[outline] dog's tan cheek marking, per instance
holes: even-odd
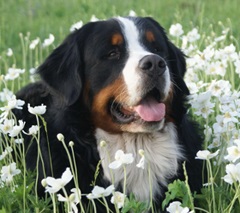
[[[104,88],[98,93],[93,97],[92,112],[92,119],[94,124],[96,128],[100,128],[111,133],[118,133],[122,131],[120,125],[114,122],[110,114],[108,105],[111,98],[114,98],[117,102],[121,102],[127,99],[126,87],[124,81],[122,77],[120,77],[117,79],[111,84]]]
[[[120,33],[116,33],[112,36],[111,40],[111,44],[114,45],[119,45],[123,43],[123,37]]]
[[[149,31],[145,31],[147,32],[145,33],[147,41],[152,42],[154,42],[155,41],[155,37],[153,33],[154,32]]]

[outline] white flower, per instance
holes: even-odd
[[[195,27],[192,31],[188,32],[187,36],[187,40],[191,43],[196,41],[200,39],[200,34],[199,34],[197,29]]]
[[[24,69],[10,68],[9,67],[7,74],[5,76],[5,80],[13,80],[19,77],[20,74],[25,72],[25,70]]]
[[[81,193],[80,189],[76,188],[74,188],[69,191],[73,192],[71,193],[74,194],[74,199],[75,197],[74,201],[76,204],[80,203],[81,199]]]
[[[132,153],[126,154],[121,150],[118,150],[115,154],[115,161],[113,161],[113,162],[109,164],[109,168],[112,169],[117,169],[121,166],[125,164],[130,164],[132,163],[134,159]]]
[[[195,159],[206,160],[208,160],[217,156],[220,150],[215,151],[217,152],[211,153],[210,151],[206,150],[202,150],[197,152],[197,157],[196,155]]]
[[[229,81],[221,80],[215,81],[217,80],[213,80],[210,85],[209,88],[209,89],[212,93],[213,96],[219,97],[225,93],[225,94],[229,93],[231,89],[231,85]]]
[[[24,123],[22,120],[20,120],[18,121],[19,125],[17,125],[13,126],[13,127],[9,132],[9,136],[12,137],[16,137],[23,129],[25,125],[25,121]]]
[[[17,109],[21,109],[23,108],[22,106],[26,103],[22,100],[18,99],[17,100],[15,95],[14,95],[10,95],[12,96],[8,96],[6,97],[7,101],[7,105],[3,107],[0,108],[0,110],[1,110],[5,112],[1,114],[0,117],[1,118],[5,119],[8,115],[8,114],[11,110],[15,108]]]
[[[236,164],[238,165],[230,164],[226,165],[226,173],[228,174],[223,177],[224,181],[230,184],[233,184],[231,183],[238,181],[239,183],[240,179],[240,163]]]
[[[211,102],[211,97],[212,95],[210,91],[205,92],[198,94],[200,95],[194,94],[192,97],[191,104],[194,109],[196,109],[197,110],[193,113],[199,116],[200,115],[205,118],[207,118],[209,114],[211,114],[213,112],[213,108],[215,105],[215,104]]]
[[[7,183],[12,182],[14,176],[21,173],[21,171],[20,170],[16,168],[16,163],[14,162],[12,163],[11,164],[7,166],[3,166],[1,170],[1,179],[2,181]]]
[[[103,187],[95,186],[94,187],[91,193],[87,195],[87,198],[90,199],[95,199],[97,198],[109,196],[114,190],[115,189],[113,185],[111,185],[105,189]]]
[[[11,48],[8,48],[6,55],[9,57],[11,57],[13,54],[13,52]]]
[[[31,42],[29,46],[30,49],[35,49],[38,44],[39,44],[40,40],[41,39],[37,38]]]
[[[52,177],[48,177],[44,180],[46,180],[46,184],[47,184],[45,192],[54,193],[58,192],[61,189],[67,184],[70,182],[73,177],[72,172],[71,174],[70,168],[66,168],[66,169],[62,175],[61,178],[58,178],[56,179]]]
[[[235,53],[236,49],[236,47],[232,44],[230,45],[225,47],[224,50],[223,50],[226,55],[230,56]]]
[[[49,38],[46,38],[43,43],[42,46],[45,47],[49,46],[54,42],[55,38],[53,34],[49,34]]]
[[[31,107],[29,103],[28,106],[28,111],[32,114],[37,115],[41,115],[45,113],[46,111],[46,105],[41,104],[41,106],[39,106]]]
[[[226,64],[221,61],[221,62],[219,61],[215,61],[217,62],[212,62],[208,64],[207,63],[206,74],[209,75],[219,75],[223,77],[225,76],[227,69]]]
[[[137,15],[135,11],[131,10],[129,12],[129,16],[131,16],[135,17]]]
[[[81,198],[79,198],[79,195],[81,195],[80,190],[75,188],[70,190],[72,191],[70,192],[74,192],[67,197],[62,196],[61,194],[57,194],[58,200],[58,201],[63,202],[67,202],[70,206],[74,213],[78,213],[78,210],[77,205],[80,201]]]
[[[37,69],[35,68],[30,68],[29,71],[30,74],[32,75],[36,74]]]
[[[225,159],[234,163],[235,162],[239,159],[240,159],[240,139],[236,139],[235,141],[234,139],[234,143],[238,146],[234,146],[236,145],[227,148],[228,155],[224,157],[226,158]]]
[[[3,123],[4,124],[0,124],[0,128],[1,132],[5,134],[9,133],[12,129],[14,125],[14,120],[12,119],[5,119]]]
[[[9,146],[7,147],[6,147],[2,154],[0,156],[0,160],[2,160],[9,154],[14,150]]]
[[[140,149],[139,152],[139,156],[140,154],[141,158],[139,162],[136,166],[139,168],[144,169],[145,163],[145,161],[144,150]]]
[[[90,20],[90,22],[95,22],[100,20],[94,15],[93,14]]]
[[[169,207],[167,209],[168,212],[171,213],[191,213],[188,211],[190,211],[188,207],[182,207],[180,202],[179,201],[175,201],[171,203],[170,203]],[[193,212],[192,210],[191,212]]]
[[[178,23],[174,25],[171,25],[170,29],[169,30],[170,35],[174,36],[175,37],[180,37],[184,32],[182,28],[182,25]]]
[[[30,76],[30,80],[31,82],[35,82],[36,80],[36,76],[35,75],[37,71],[37,69],[35,68],[30,68],[29,70]]]
[[[37,134],[39,130],[39,126],[37,125],[33,125],[29,128],[29,132],[26,134],[31,135],[36,135]]]
[[[3,102],[7,101],[8,96],[9,97],[11,97],[15,94],[14,93],[6,88],[5,87],[2,91],[1,93],[0,91],[0,101]]]
[[[115,192],[114,192],[112,197],[111,198],[111,203],[112,203],[117,206],[118,209],[122,208],[124,205],[124,200],[125,202],[126,195],[125,195],[122,193],[117,191]]]
[[[83,26],[83,22],[81,21],[78,22],[74,24],[70,27],[70,32],[72,32],[78,30]]]

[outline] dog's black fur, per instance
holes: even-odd
[[[78,174],[78,179],[80,188],[83,194],[88,194],[92,189],[91,184],[94,178],[96,167],[100,160],[96,142],[95,133],[96,128],[100,128],[93,121],[92,106],[96,94],[117,79],[124,67],[126,61],[129,57],[127,51],[122,45],[118,50],[122,54],[117,58],[112,58],[107,55],[111,48],[107,36],[120,30],[119,24],[113,19],[109,20],[89,23],[69,35],[61,45],[55,49],[45,61],[38,69],[38,72],[41,77],[41,81],[31,84],[27,86],[17,93],[17,98],[24,100],[26,103],[24,109],[15,111],[17,118],[26,121],[25,130],[26,132],[31,125],[36,125],[36,120],[35,116],[28,113],[27,108],[28,103],[33,106],[44,104],[47,106],[47,113],[43,116],[47,124],[47,132],[43,131],[45,126],[41,125],[41,131],[40,144],[47,176],[61,177],[62,173],[69,165],[69,161],[62,144],[58,140],[56,136],[60,132],[64,135],[66,143],[73,140]],[[201,138],[197,132],[194,124],[189,119],[187,114],[187,107],[185,103],[186,97],[189,93],[183,79],[186,68],[184,56],[182,52],[169,41],[163,29],[157,22],[150,18],[130,18],[134,21],[140,23],[143,28],[153,29],[159,37],[157,43],[161,50],[157,50],[157,54],[161,56],[166,60],[170,73],[173,84],[173,96],[170,108],[169,121],[175,124],[181,151],[185,157],[190,186],[193,191],[197,191],[201,188],[202,180],[202,166],[201,161],[195,160],[196,152],[201,149]],[[43,180],[44,176],[41,164],[36,169],[36,159],[38,150],[36,141],[31,142],[30,137],[26,136],[25,140],[27,168],[33,170],[38,169],[40,175],[39,180]],[[98,175],[96,185],[107,187],[110,183],[105,179],[103,170],[100,167],[100,174]],[[169,178],[169,182],[179,178],[184,179],[182,168],[183,160],[179,164],[179,171],[175,176]],[[163,190],[156,200],[156,207],[160,208],[164,193]],[[39,182],[38,191],[40,196],[44,195],[44,189]],[[52,160],[53,170],[53,174],[51,173],[50,164],[50,160]],[[49,157],[48,146],[48,140],[50,146],[51,158]],[[98,212],[105,212],[104,208],[99,207]],[[147,47],[153,53],[152,47]],[[68,189],[74,186],[69,184]],[[161,186],[161,179],[159,183]]]

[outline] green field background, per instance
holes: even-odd
[[[240,0],[152,0],[91,0],[0,0],[0,54],[8,48],[13,48],[19,45],[19,32],[25,34],[31,32],[31,38],[35,39],[36,37],[45,38],[51,33],[55,35],[56,44],[60,42],[69,32],[70,26],[74,23],[81,20],[85,23],[90,19],[93,14],[100,19],[104,19],[119,15],[123,16],[128,15],[130,10],[134,10],[139,16],[152,16],[160,22],[166,30],[171,24],[179,22],[183,25],[184,29],[188,30],[197,25],[202,32],[208,32],[213,27],[215,31],[221,30],[218,26],[219,20],[225,25],[232,25],[233,34],[239,40],[239,32],[240,22],[239,13]],[[228,22],[230,18],[231,23]]]

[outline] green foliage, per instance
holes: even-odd
[[[136,200],[134,194],[130,194],[129,198],[126,199],[125,202],[123,209],[122,208],[121,213],[134,212],[145,212],[149,207],[150,206],[146,203],[142,202]]]
[[[191,206],[191,198],[190,198],[188,193],[188,189],[185,182],[184,181],[176,180],[174,182],[168,185],[168,191],[166,193],[166,197],[162,204],[163,209],[171,202],[169,201],[176,200],[181,200],[184,207],[185,206]]]

